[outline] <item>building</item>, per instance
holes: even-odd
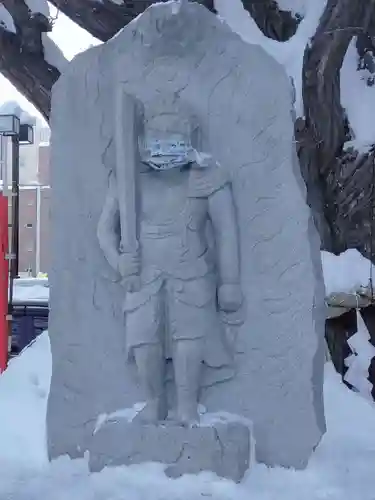
[[[20,210],[19,233],[19,271],[22,275],[26,273],[35,276],[39,273],[48,273],[49,267],[49,245],[50,223],[50,200],[51,190],[49,186],[31,185],[27,186],[20,186]]]
[[[21,146],[19,152],[20,179],[19,214],[19,275],[29,274],[35,276],[40,272],[48,272],[49,266],[49,246],[50,200],[49,151],[50,129],[38,119],[34,119],[34,143]],[[1,142],[1,179],[2,183],[6,180],[9,187],[11,183],[12,161],[10,140],[3,138]],[[10,113],[13,113],[12,109],[17,107],[14,103],[10,103]],[[23,111],[19,109],[16,114],[22,115]]]
[[[35,181],[31,184],[20,184],[20,214],[19,237],[20,241],[19,248],[19,269],[20,273],[28,273],[35,277],[39,272],[48,273],[50,262],[49,244],[50,226],[50,200],[51,196],[50,179],[50,147],[49,142],[50,132],[49,128],[45,127],[38,130],[38,153],[36,167]]]
[[[43,146],[49,147],[50,129],[42,124],[41,120],[36,120],[34,127],[34,140],[33,144],[23,145],[20,149],[20,185],[26,185],[40,183],[38,176],[39,172],[40,148]]]
[[[32,124],[34,131],[33,144],[23,144],[19,152],[20,180],[20,184],[25,185],[36,184],[38,173],[39,149],[41,144],[49,143],[50,133],[50,129],[39,119],[28,114],[15,102],[9,102],[1,105],[1,113],[8,114],[14,114],[20,117],[21,122]],[[7,166],[6,172],[4,171],[5,165],[2,165],[1,172],[1,177],[2,181],[6,177],[11,180],[11,142],[8,140],[3,142],[2,160],[4,158]]]

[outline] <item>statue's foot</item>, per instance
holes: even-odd
[[[192,405],[192,406],[180,408],[177,409],[177,422],[181,425],[185,427],[198,427],[200,421],[198,412],[197,407],[197,405]]]
[[[160,421],[164,420],[167,416],[167,411],[165,403],[163,398],[159,398],[148,401],[142,410],[140,410],[133,420],[134,423],[139,423],[145,425],[156,425]]]

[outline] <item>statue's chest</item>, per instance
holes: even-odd
[[[200,200],[189,198],[189,171],[170,171],[168,172],[151,172],[143,173],[140,177],[140,183],[141,221],[154,225],[167,225],[179,222],[189,221],[192,217],[196,219],[199,215],[197,209],[201,205]]]

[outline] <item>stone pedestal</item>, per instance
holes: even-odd
[[[98,472],[107,466],[113,466],[137,464],[147,462],[159,462],[167,465],[165,472],[170,477],[175,478],[185,474],[194,474],[204,471],[213,471],[219,476],[240,482],[250,465],[250,461],[252,445],[252,436],[250,428],[243,423],[233,422],[215,423],[209,426],[203,426],[192,428],[186,428],[172,424],[156,426],[143,426],[122,419],[105,422],[94,435],[89,449],[90,453],[90,471]]]

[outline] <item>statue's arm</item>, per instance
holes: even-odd
[[[119,208],[114,174],[111,173],[109,179],[109,185],[105,201],[102,212],[100,216],[97,228],[97,235],[100,247],[103,252],[106,259],[112,268],[117,271],[119,263],[119,236],[118,232],[119,222]]]
[[[240,280],[240,271],[239,252],[238,229],[232,191],[230,184],[226,184],[220,189],[216,191],[208,197],[209,213],[212,223],[215,237],[218,261],[219,279],[221,285],[239,284]]]

